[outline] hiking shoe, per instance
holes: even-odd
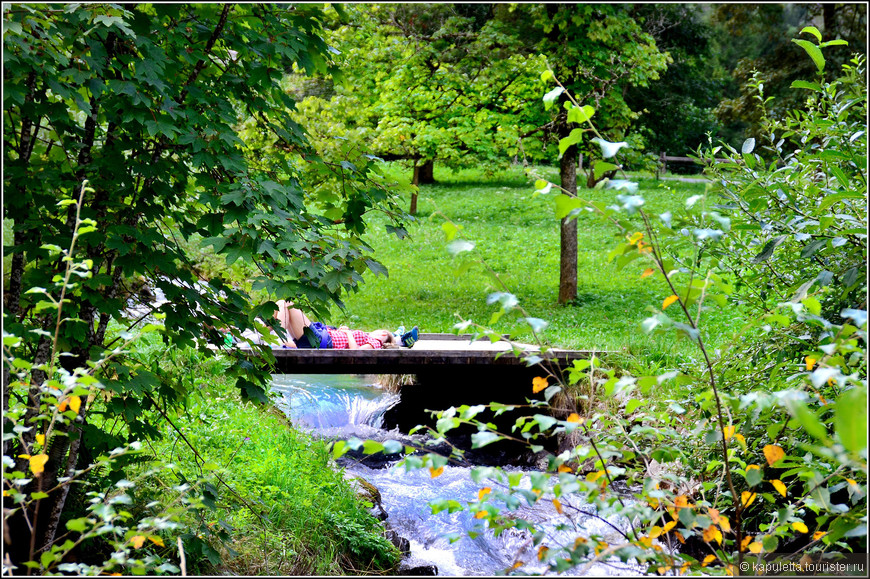
[[[414,326],[410,331],[402,335],[401,340],[402,345],[411,348],[418,339],[419,335],[419,331],[417,326]]]

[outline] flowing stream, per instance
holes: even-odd
[[[522,572],[541,573],[547,569],[538,561],[529,531],[511,529],[496,537],[468,512],[449,513],[445,510],[433,515],[427,503],[440,499],[451,499],[464,503],[477,500],[479,490],[485,485],[496,489],[497,482],[475,483],[470,476],[470,468],[447,466],[439,477],[433,479],[427,470],[405,472],[403,467],[370,468],[359,463],[345,467],[350,474],[364,478],[380,490],[383,507],[389,516],[387,520],[396,532],[409,540],[411,547],[409,566],[435,565],[439,575],[463,576],[490,575],[502,572],[518,561],[523,561]],[[278,403],[297,425],[328,437],[390,438],[382,429],[384,413],[398,402],[399,395],[388,394],[372,383],[375,377],[351,375],[274,375],[272,389],[281,395]],[[553,522],[559,518],[550,501],[539,501],[535,506],[522,508],[513,514],[542,525],[554,539],[565,538],[570,543],[575,535],[557,530]],[[615,527],[623,531],[627,529],[627,521],[603,521],[594,514],[591,507],[585,507],[590,516],[577,519],[585,534],[597,532],[609,540],[619,541],[620,536]],[[643,572],[639,567],[616,562],[594,565],[584,571],[591,576],[637,575]],[[474,538],[469,537],[468,530],[481,532]],[[582,503],[571,505],[583,509]]]

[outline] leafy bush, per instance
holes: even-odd
[[[438,413],[432,434],[438,438],[465,423],[476,427],[475,448],[503,439],[525,440],[533,450],[544,451],[543,436],[559,436],[565,443],[562,453],[546,454],[547,470],[525,476],[495,468],[477,468],[471,476],[483,486],[475,502],[440,501],[432,511],[467,509],[497,534],[513,526],[531,531],[539,560],[557,572],[611,557],[648,563],[650,572],[686,572],[716,566],[730,574],[748,571],[750,558],[793,553],[802,562],[846,551],[866,552],[867,433],[866,312],[867,205],[864,59],[856,57],[835,82],[796,82],[795,89],[810,91],[806,109],[781,120],[768,119],[769,142],[758,149],[750,139],[740,151],[724,148],[730,163],[709,168],[717,183],[706,192],[687,199],[684,210],[649,213],[633,181],[605,180],[601,186],[617,190],[616,204],[588,201],[562,193],[556,197],[557,216],[575,217],[588,209],[615,223],[626,237],[610,254],[619,269],[638,258],[649,264],[642,277],[660,276],[668,290],[641,325],[643,331],[687,340],[697,348],[697,358],[660,375],[634,376],[607,367],[597,358],[576,362],[563,380],[555,371],[534,379],[530,389],[546,400],[529,402],[540,414],[518,419],[510,434],[476,418],[487,406],[498,415],[514,409],[503,404],[454,407]],[[746,324],[726,344],[712,350],[702,321],[713,308],[741,304],[749,314]],[[567,117],[589,127],[572,134],[573,143],[594,133],[603,152],[593,171],[612,171],[620,144],[605,141],[590,122],[591,108],[572,101]],[[593,504],[599,516],[621,515],[629,524],[618,542],[583,530],[581,504]],[[570,540],[561,542],[536,523],[517,517],[512,510],[541,501],[553,503],[555,529],[574,530]],[[548,405],[581,383],[623,410],[617,413],[598,404]],[[541,326],[506,289],[489,296],[498,316],[517,315],[534,329]],[[430,453],[404,459],[409,468],[428,468],[434,478],[451,458]],[[820,43],[801,42],[821,72],[825,65],[819,31],[806,27]],[[348,441],[334,446],[336,456],[350,448],[379,449],[370,443]],[[526,359],[546,373],[547,346]],[[457,327],[500,339],[493,331],[466,320]],[[452,251],[468,251],[474,246],[453,240]],[[557,187],[541,179],[536,186],[542,193]],[[716,148],[703,156],[709,162],[724,153]],[[460,227],[447,223],[448,237],[456,237]],[[506,503],[509,517],[491,499]],[[767,102],[759,85],[759,102]]]

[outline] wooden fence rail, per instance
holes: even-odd
[[[693,158],[682,156],[668,156],[665,152],[661,152],[659,156],[659,166],[656,171],[656,178],[659,178],[663,174],[667,172],[667,162],[689,162],[697,164],[703,164],[703,162]],[[729,163],[733,162],[732,160],[723,158],[716,158],[714,162],[723,163]]]

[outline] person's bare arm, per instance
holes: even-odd
[[[343,330],[348,338],[348,349],[373,349],[373,346],[371,344],[367,343],[361,345],[357,344],[355,339],[351,330]]]

